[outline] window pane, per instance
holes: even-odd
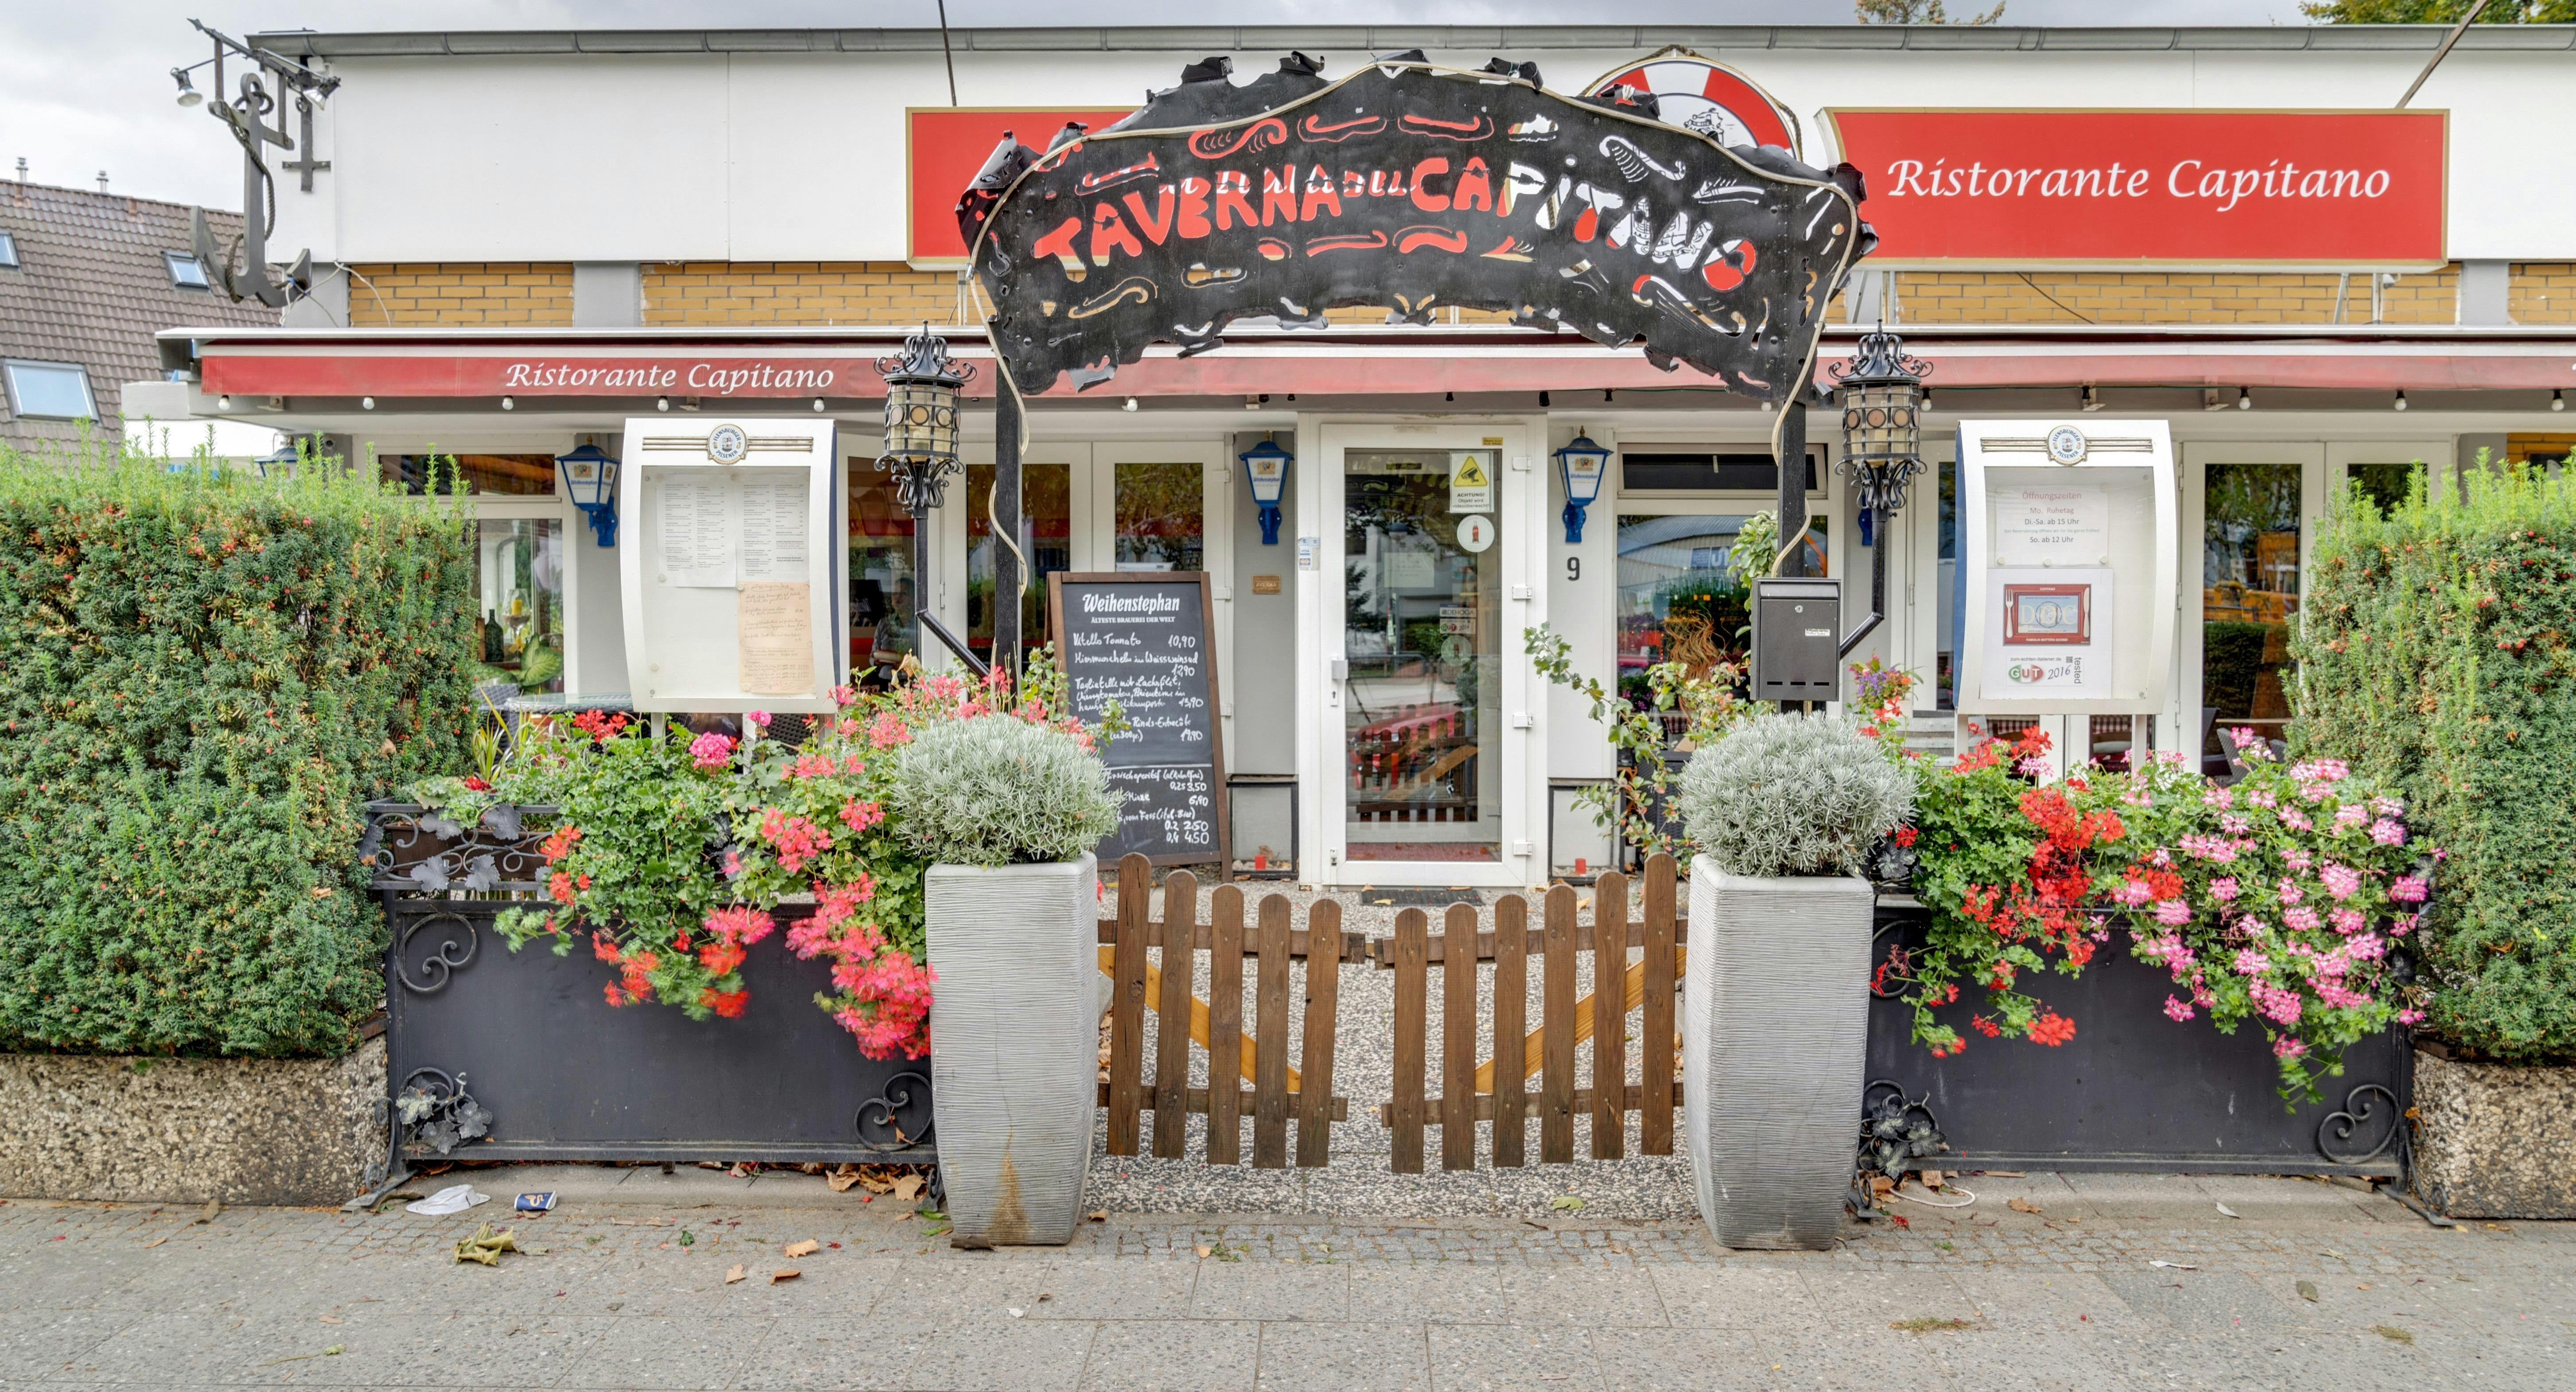
[[[1957,655],[1962,642],[1963,616],[1961,601],[1963,579],[1958,557],[1958,472],[1955,462],[1938,463],[1938,528],[1936,709],[1951,710],[1956,708],[1957,681],[1956,677]]]
[[[485,495],[552,495],[556,490],[557,469],[552,454],[390,454],[379,456],[380,477],[386,482],[400,484],[407,493],[421,495],[429,491],[434,479],[436,492],[443,495],[456,492],[456,480],[462,478],[467,492]]]
[[[1504,631],[1498,517],[1453,509],[1452,473],[1471,456],[1491,478],[1501,469],[1501,451],[1351,451],[1345,453],[1345,599],[1346,857],[1353,861],[1495,862],[1501,859],[1501,667],[1506,649],[1518,653],[1518,636]]]
[[[913,518],[899,505],[894,477],[875,468],[872,459],[856,458],[849,460],[848,555],[847,571],[851,588],[851,658],[854,671],[874,664],[891,666],[907,654],[918,653],[916,585],[912,564]]]
[[[1203,571],[1204,487],[1199,464],[1193,463],[1120,463],[1115,466],[1115,509],[1114,568],[1120,571]]]
[[[1070,568],[1071,466],[1066,464],[1022,464],[1020,547],[1030,583],[1022,602],[1022,649],[1031,650],[1048,642],[1047,576]],[[998,549],[992,540],[989,499],[994,477],[994,465],[967,465],[968,542],[969,646],[988,661],[992,660],[993,610],[990,602]]]
[[[5,232],[0,232],[0,268],[15,269],[20,266],[14,236]]]
[[[2266,737],[2278,737],[2289,716],[2284,683],[2288,679],[2286,645],[2299,600],[2301,469],[2297,464],[2211,464],[2205,473],[2203,703],[2215,716],[2218,729],[2250,726]],[[2217,750],[2214,735],[2203,756]]]
[[[482,681],[512,683],[525,692],[561,692],[564,668],[561,523],[551,519],[486,520],[478,522],[478,618],[481,648],[477,678]]]
[[[1727,553],[1747,517],[1741,514],[1623,515],[1618,518],[1618,662],[1623,693],[1636,700],[1647,696],[1643,669],[1671,659],[1699,663],[1742,653],[1738,632],[1748,624],[1747,581],[1733,572]]]
[[[9,394],[15,413],[22,416],[85,419],[95,416],[85,371],[80,365],[13,361],[6,364]]]
[[[2422,463],[2356,463],[2348,466],[2350,481],[2384,514],[2393,510],[2408,498],[2415,477],[2423,471]]]
[[[192,253],[164,252],[165,262],[174,287],[204,289],[209,287],[209,281],[205,268]]]

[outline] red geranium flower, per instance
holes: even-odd
[[[2029,1028],[2028,1037],[2034,1042],[2053,1047],[2061,1045],[2073,1038],[2076,1032],[2075,1022],[2050,1010],[2040,1015]]]

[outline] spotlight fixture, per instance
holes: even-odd
[[[1259,396],[1252,394],[1247,394],[1243,401],[1243,409],[1250,411],[1257,411],[1260,406]]]
[[[1615,399],[1615,394],[1614,389],[1605,388],[1603,391],[1603,400],[1605,404],[1612,403]]]
[[[372,411],[376,406],[375,399],[371,396],[363,396],[361,399],[361,406],[363,410]]]
[[[2551,399],[2550,408],[2553,412],[2563,412],[2566,408],[2566,404],[2562,390],[2553,390]]]
[[[2409,404],[2405,392],[2401,389],[2394,394],[2393,409],[2403,412],[2409,409]]]
[[[811,402],[811,407],[814,412],[819,413],[826,411],[826,404],[824,398],[818,397]]]
[[[1130,396],[1123,399],[1122,410],[1132,413],[1139,410],[1139,402],[1137,398]]]
[[[668,396],[659,396],[656,400],[656,411],[667,412],[672,408]]]
[[[188,68],[173,68],[170,73],[177,85],[177,103],[183,107],[193,107],[203,104],[203,95],[194,88]]]
[[[2240,391],[2235,403],[2238,410],[2250,410],[2253,406],[2249,388],[2240,387]]]
[[[1546,391],[1540,391],[1538,398],[1538,404],[1541,409],[1549,409],[1552,403],[1550,393]]]
[[[1454,391],[1444,391],[1444,402],[1455,402]]]
[[[1929,412],[1933,407],[1933,392],[1929,387],[1925,387],[1921,392],[1918,404],[1918,409]]]
[[[2080,409],[2085,413],[2097,412],[2102,409],[2102,403],[2095,387],[2091,384],[2086,384],[2081,388]]]
[[[510,411],[515,410],[515,400],[513,396],[505,395],[500,399],[501,410]]]
[[[232,399],[227,393],[218,397],[217,405],[220,410],[230,410],[232,406]]]

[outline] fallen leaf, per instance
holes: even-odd
[[[1891,1322],[1890,1328],[1900,1331],[1919,1334],[1923,1333],[1966,1330],[1975,1327],[1970,1321],[1956,1318],[1942,1318],[1925,1316]]]
[[[747,1278],[746,1266],[742,1264],[736,1264],[728,1269],[723,1279],[725,1284],[739,1283]]]
[[[2311,1303],[2317,1303],[2320,1298],[2318,1288],[2313,1282],[2305,1280],[2298,1280],[2295,1287],[2298,1296]]]
[[[907,1174],[894,1180],[889,1190],[898,1201],[909,1202],[919,1197],[925,1189],[925,1180],[919,1174]]]
[[[146,1249],[153,1248],[162,1245],[168,1241],[168,1237],[160,1237],[141,1245]]]
[[[2043,1208],[2022,1198],[2016,1197],[2008,1201],[2007,1206],[2010,1210],[2026,1214],[2039,1215],[2045,1212]]]
[[[799,1258],[821,1251],[821,1244],[815,1240],[809,1239],[790,1244],[784,1248],[782,1254],[790,1258]]]
[[[1211,1249],[1208,1245],[1201,1244],[1194,1247],[1195,1255],[1201,1259],[1205,1259],[1210,1255]]]
[[[802,1271],[792,1268],[782,1268],[773,1271],[770,1281],[772,1285],[800,1277]]]
[[[2373,1330],[2384,1338],[2394,1342],[2411,1345],[2415,1340],[2410,1331],[2382,1324],[2373,1326]]]
[[[845,1165],[825,1176],[828,1185],[832,1192],[842,1193],[861,1184],[862,1178],[854,1166]]]
[[[1089,1221],[1096,1222],[1105,1222],[1109,1215],[1106,1209],[1095,1210],[1088,1214]]]
[[[194,1221],[198,1224],[205,1224],[210,1223],[222,1212],[222,1205],[219,1199],[209,1199],[199,1215]]]
[[[2196,1266],[2157,1259],[2150,1261],[2149,1266],[2157,1268],[2194,1271],[2201,1269]]]
[[[2217,1202],[2215,1206],[2219,1213],[2232,1219],[2242,1218],[2240,1214],[2233,1210],[2223,1202]]]
[[[1929,1189],[1938,1190],[1942,1188],[1944,1183],[1943,1172],[1937,1169],[1927,1169],[1920,1172],[1921,1182]]]
[[[1565,1194],[1549,1200],[1551,1209],[1569,1212],[1579,1211],[1586,1206],[1586,1202],[1582,1197],[1571,1194]]]

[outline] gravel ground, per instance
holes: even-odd
[[[1538,1122],[1526,1123],[1526,1168],[1497,1169],[1491,1164],[1490,1123],[1479,1125],[1477,1169],[1442,1172],[1438,1127],[1425,1129],[1426,1174],[1391,1173],[1393,1131],[1379,1122],[1376,1107],[1394,1095],[1395,972],[1346,962],[1340,968],[1333,1091],[1348,1100],[1349,1120],[1333,1127],[1331,1166],[1313,1171],[1252,1169],[1251,1121],[1241,1120],[1240,1167],[1206,1164],[1206,1117],[1189,1117],[1185,1159],[1108,1156],[1104,1110],[1090,1183],[1100,1200],[1121,1211],[1304,1214],[1354,1218],[1396,1216],[1545,1218],[1565,1212],[1559,1200],[1580,1199],[1584,1213],[1620,1222],[1689,1222],[1696,1213],[1686,1158],[1643,1155],[1635,1117],[1629,1119],[1622,1160],[1592,1161],[1590,1118],[1575,1117],[1573,1164],[1540,1165]],[[1343,930],[1390,937],[1401,906],[1376,902],[1393,896],[1353,890],[1329,894],[1255,881],[1244,884],[1247,924],[1255,920],[1259,901],[1275,892],[1295,906],[1294,924],[1305,926],[1309,905],[1330,897],[1342,906]],[[1428,973],[1426,1096],[1442,1094],[1441,968]],[[1491,963],[1479,969],[1476,1057],[1494,1056]],[[1303,1057],[1303,962],[1291,971],[1292,1061]],[[1535,1029],[1541,1017],[1542,965],[1533,961],[1527,974],[1526,1026]],[[1593,1049],[1588,1041],[1576,1046],[1577,1086],[1590,1085]],[[1207,1085],[1206,1052],[1192,1046],[1191,1085]],[[1192,994],[1208,998],[1206,958],[1196,956]],[[1145,1060],[1150,1084],[1157,1016],[1147,1011]],[[1590,954],[1578,954],[1578,997],[1591,989]],[[1479,918],[1489,926],[1499,891],[1485,890]],[[1242,1018],[1250,1029],[1252,973],[1247,965]],[[1630,1041],[1627,1080],[1640,1083],[1638,1050]],[[1104,899],[1103,916],[1116,912],[1113,880]],[[1151,1112],[1144,1119],[1142,1149],[1151,1150]],[[1201,887],[1199,917],[1206,921],[1209,886]],[[1593,892],[1582,889],[1578,901],[1588,916]],[[1425,908],[1437,933],[1442,909]],[[1158,889],[1149,908],[1159,918],[1162,897]]]

